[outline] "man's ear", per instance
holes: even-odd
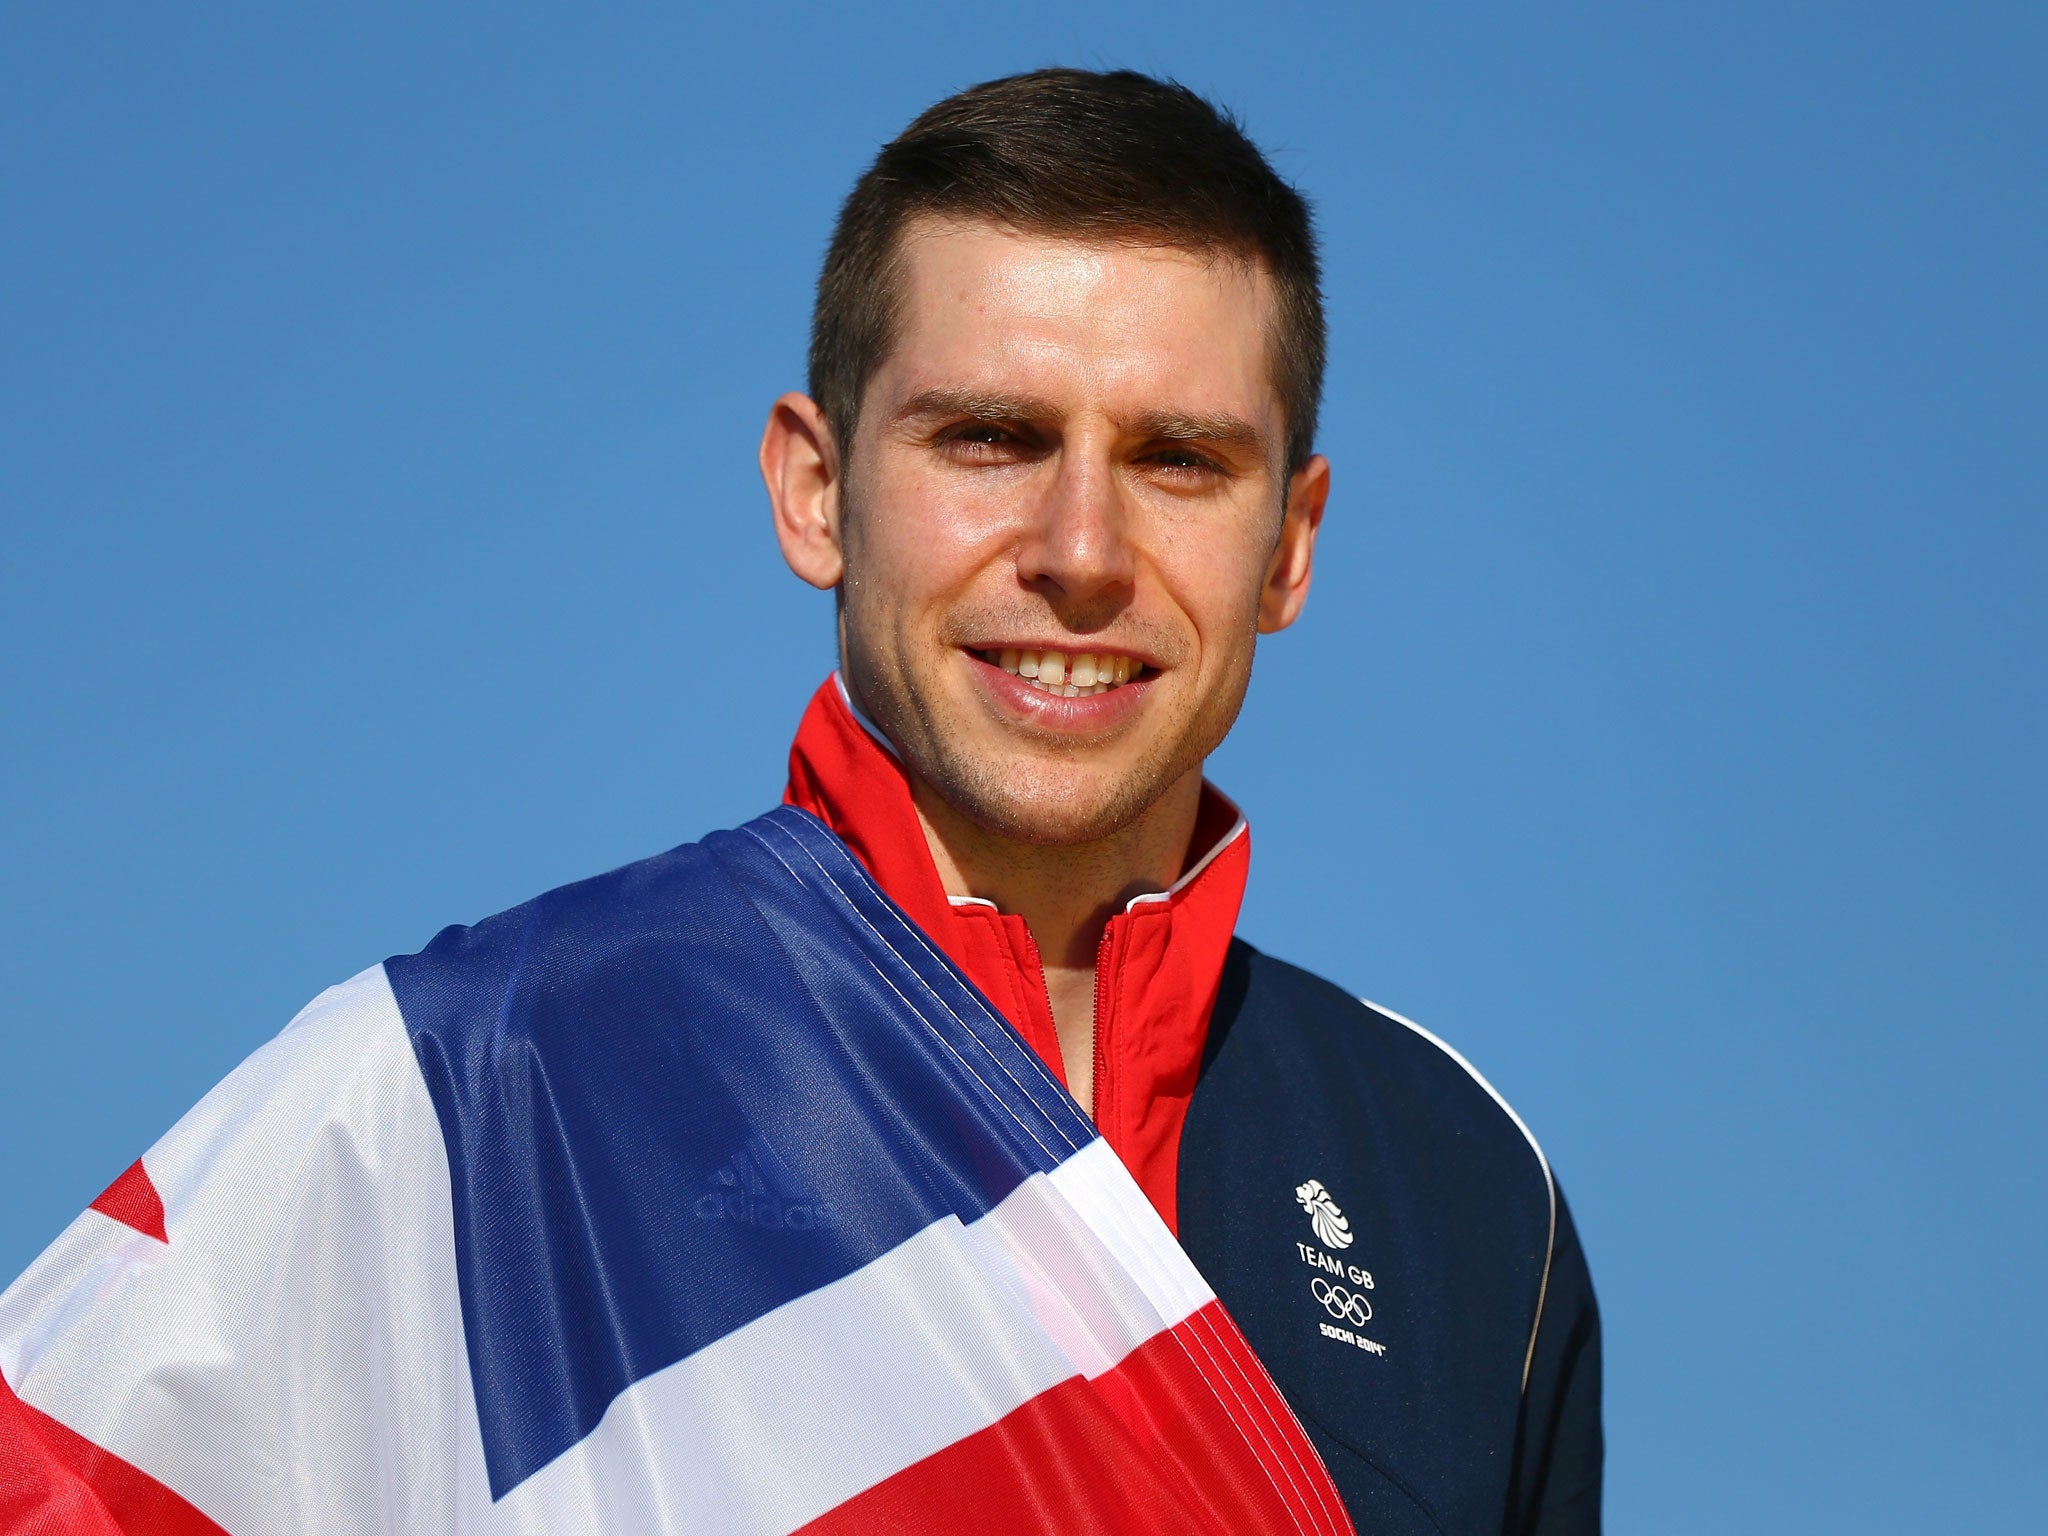
[[[1330,465],[1322,455],[1315,455],[1291,477],[1279,541],[1268,566],[1260,599],[1258,632],[1273,633],[1290,626],[1303,611],[1311,582],[1314,548],[1329,492]]]
[[[777,539],[787,564],[798,577],[821,590],[839,585],[845,565],[841,536],[841,458],[835,435],[818,405],[805,394],[793,392],[782,395],[771,408],[759,450],[759,464],[769,497]]]

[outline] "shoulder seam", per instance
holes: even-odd
[[[1431,1043],[1457,1063],[1485,1092],[1508,1117],[1520,1132],[1534,1153],[1544,1176],[1549,1204],[1549,1227],[1544,1264],[1533,1323],[1522,1374],[1522,1391],[1526,1393],[1536,1341],[1542,1323],[1547,1295],[1547,1283],[1554,1254],[1557,1222],[1557,1197],[1554,1177],[1546,1155],[1526,1123],[1489,1081],[1457,1049],[1428,1029],[1405,1016],[1365,998],[1359,998],[1363,1005],[1405,1027]]]

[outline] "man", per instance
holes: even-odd
[[[1242,704],[1257,637],[1291,625],[1306,600],[1330,469],[1312,450],[1325,344],[1309,213],[1236,128],[1192,93],[1136,75],[1046,71],[976,87],[929,110],[882,153],[845,205],[818,289],[809,393],[774,403],[760,452],[782,554],[800,578],[837,593],[840,662],[798,727],[785,807],[741,829],[543,897],[330,990],[127,1173],[0,1303],[0,1530],[1581,1531],[1598,1529],[1599,1330],[1585,1263],[1541,1152],[1515,1116],[1448,1046],[1230,937],[1249,861],[1244,820],[1201,774]]]

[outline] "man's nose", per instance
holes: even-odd
[[[1130,516],[1114,466],[1103,456],[1086,456],[1069,449],[1057,457],[1056,471],[1033,508],[1018,554],[1020,580],[1068,610],[1128,601],[1134,581],[1136,564]]]

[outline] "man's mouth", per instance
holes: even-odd
[[[984,661],[1028,682],[1034,689],[1054,696],[1072,698],[1106,693],[1137,679],[1145,672],[1145,664],[1133,657],[1108,653],[1068,653],[1054,649],[986,649],[976,652]]]

